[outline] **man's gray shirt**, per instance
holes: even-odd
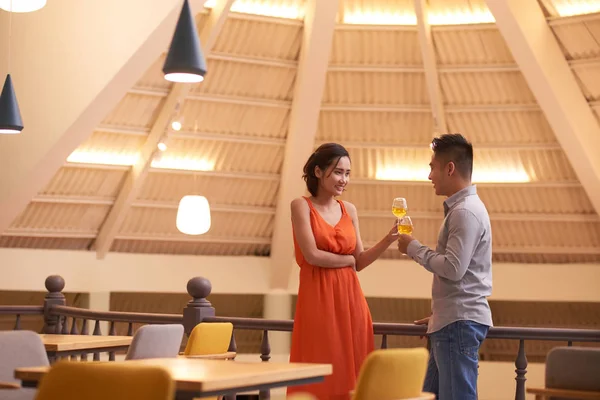
[[[487,299],[492,293],[492,233],[487,209],[477,194],[476,186],[467,186],[444,201],[444,210],[445,218],[439,233],[437,246],[435,251],[414,240],[408,244],[407,255],[434,274],[432,288],[432,314],[428,326],[428,334],[437,331],[451,323],[460,320],[468,320],[493,327],[491,312]]]

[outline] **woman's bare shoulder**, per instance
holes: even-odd
[[[290,204],[291,209],[294,210],[303,210],[308,209],[308,204],[305,198],[303,197],[298,197],[293,200]]]
[[[355,206],[355,205],[350,202],[343,200],[342,200],[345,207],[348,212],[348,213],[356,215],[357,214],[357,210]]]

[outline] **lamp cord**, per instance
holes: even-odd
[[[7,73],[10,73],[11,63],[11,48],[12,26],[13,2],[14,1],[10,0],[9,24],[9,33],[8,54],[8,69]]]

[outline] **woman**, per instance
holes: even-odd
[[[378,243],[365,252],[361,243],[356,207],[349,202],[336,200],[335,196],[341,195],[349,181],[351,163],[349,155],[343,145],[328,143],[320,146],[310,157],[304,166],[303,177],[312,196],[299,198],[292,201],[291,210],[296,260],[300,268],[300,281],[295,316],[290,358],[291,362],[327,363],[333,364],[333,374],[325,378],[323,383],[289,387],[288,392],[309,392],[317,396],[319,400],[348,399],[350,391],[354,389],[362,362],[374,346],[374,340],[371,315],[356,274],[377,259],[397,238],[397,225]]]

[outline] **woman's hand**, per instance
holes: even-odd
[[[388,244],[388,246],[395,242],[398,238],[398,219],[395,219],[394,225],[392,227],[388,233],[385,238]]]

